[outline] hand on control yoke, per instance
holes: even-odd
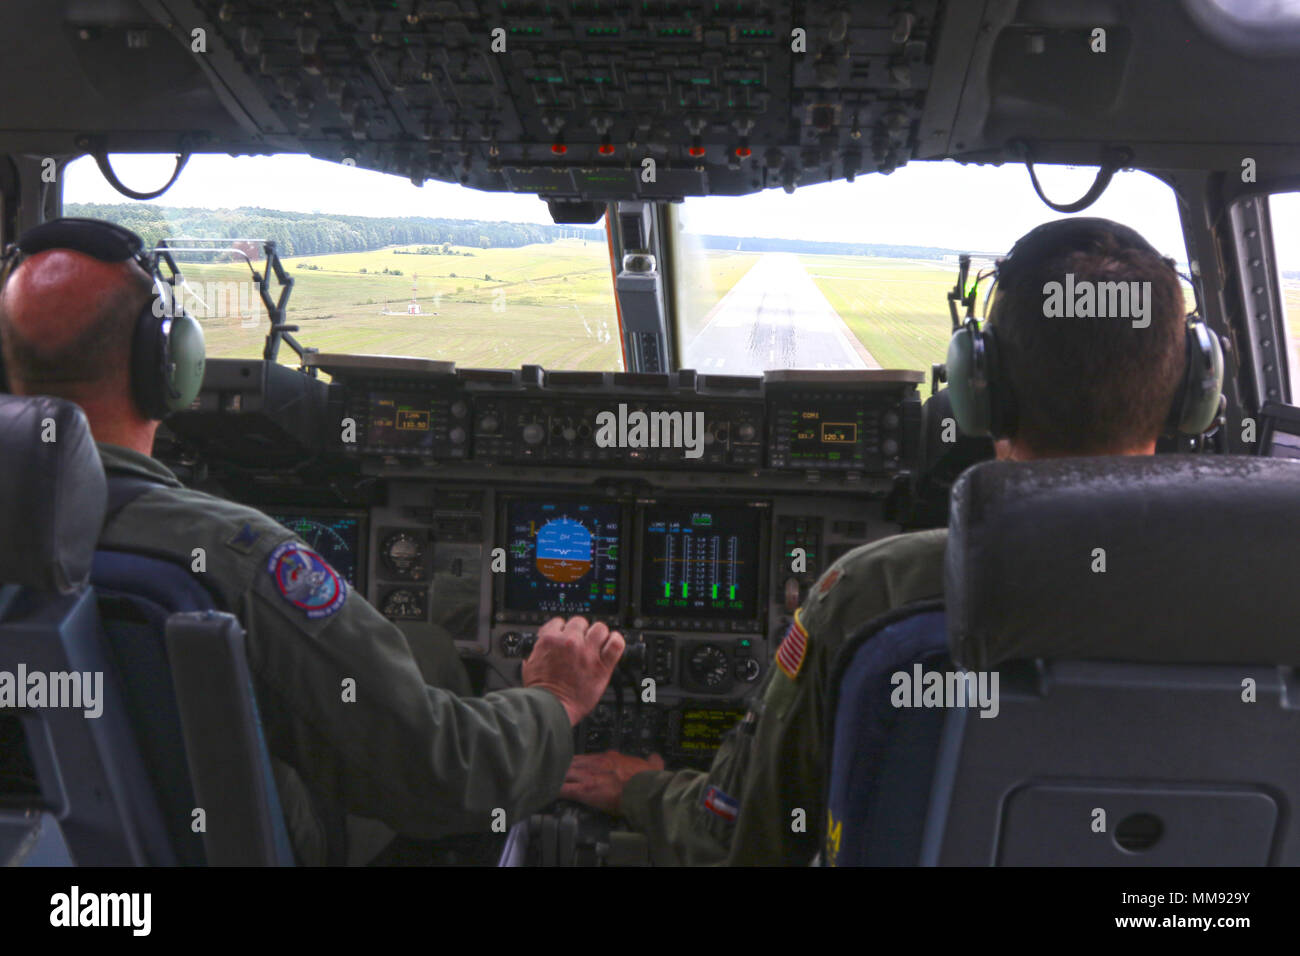
[[[558,698],[568,714],[571,724],[576,726],[595,706],[605,689],[625,647],[624,636],[601,623],[589,624],[585,617],[575,616],[566,622],[559,616],[546,622],[538,632],[535,645],[522,670],[523,682],[526,687],[539,687],[549,690]]]

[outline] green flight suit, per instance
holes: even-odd
[[[142,476],[159,482],[111,518],[99,540],[103,548],[156,554],[195,568],[195,548],[201,548],[205,570],[195,573],[242,622],[253,684],[294,851],[301,864],[321,864],[327,857],[319,800],[334,811],[379,821],[398,833],[421,840],[490,830],[519,821],[557,797],[573,752],[572,731],[564,708],[549,690],[518,688],[467,699],[427,683],[402,632],[337,576],[337,592],[328,577],[334,572],[287,529],[257,510],[184,487],[167,468],[148,456],[118,446],[98,445],[106,472]],[[336,596],[322,608],[316,598]]]
[[[887,611],[918,600],[942,597],[946,529],[892,536],[863,546],[844,555],[819,578],[795,618],[804,633],[788,636],[786,650],[780,650],[745,719],[726,738],[709,771],[648,771],[631,778],[622,794],[622,811],[632,828],[647,835],[653,864],[801,865],[809,863],[820,848],[823,834],[816,831],[824,796],[827,681],[841,644],[859,627]]]

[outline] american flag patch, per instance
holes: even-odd
[[[792,680],[796,678],[802,666],[806,655],[808,636],[800,623],[798,611],[796,611],[794,621],[791,626],[776,653],[776,662],[782,671]]]
[[[739,802],[729,796],[715,786],[711,786],[706,790],[703,800],[704,808],[728,822],[735,822],[737,818],[739,809]]]

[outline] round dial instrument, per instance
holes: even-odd
[[[385,538],[381,547],[381,557],[385,566],[391,574],[399,578],[413,580],[421,580],[425,578],[424,545],[415,534],[406,532],[396,532]]]
[[[717,687],[728,680],[730,670],[726,654],[719,646],[711,644],[703,644],[691,651],[687,663],[688,673],[695,682],[706,687]]]
[[[391,620],[423,620],[425,616],[425,599],[424,592],[412,589],[400,588],[388,592],[384,597],[381,608],[383,615]]]

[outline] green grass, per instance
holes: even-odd
[[[621,369],[621,353],[607,246],[602,242],[565,240],[511,249],[455,248],[474,255],[429,256],[401,254],[394,248],[368,252],[289,258],[283,262],[296,283],[289,302],[289,323],[299,325],[298,341],[324,351],[406,355],[453,360],[462,366],[511,367],[534,362],[550,368]],[[928,370],[945,355],[951,327],[945,297],[955,277],[955,268],[934,262],[843,256],[799,255],[801,263],[859,341],[883,367]],[[762,254],[685,248],[681,273],[682,336],[688,342],[702,329],[710,312]],[[245,329],[238,317],[202,319],[210,356],[252,357],[261,355],[267,325],[259,303],[257,324]],[[247,266],[184,264],[185,276],[192,283],[248,280]],[[1284,280],[1283,290],[1292,356],[1300,352],[1300,281]],[[417,274],[417,298],[425,315],[380,316],[382,309],[404,312]],[[297,362],[288,348],[281,351],[281,362]],[[403,275],[383,275],[382,269],[401,270]]]
[[[680,263],[685,266],[681,284],[679,330],[683,342],[689,342],[706,326],[711,310],[752,267],[761,257],[761,253],[733,252],[690,248]]]
[[[621,369],[621,352],[607,249],[603,243],[567,240],[512,249],[467,249],[475,255],[433,256],[398,254],[395,249],[285,259],[283,264],[296,281],[288,305],[288,323],[299,325],[298,341],[323,351],[394,354],[454,360],[460,366],[515,367],[527,362],[568,369]],[[246,329],[237,317],[203,319],[210,356],[259,356],[268,325],[259,304],[260,322]],[[248,280],[247,266],[186,264],[183,272],[190,283]],[[425,315],[381,316],[383,309],[404,312],[411,297],[412,275],[418,275],[416,297]],[[401,270],[403,275],[383,275],[382,269]],[[319,266],[315,269],[297,268],[300,263]]]
[[[953,287],[956,269],[931,262],[858,257],[799,255],[800,260],[815,283],[861,343],[884,368],[924,370],[928,374],[932,363],[944,361],[952,327],[945,294]]]

